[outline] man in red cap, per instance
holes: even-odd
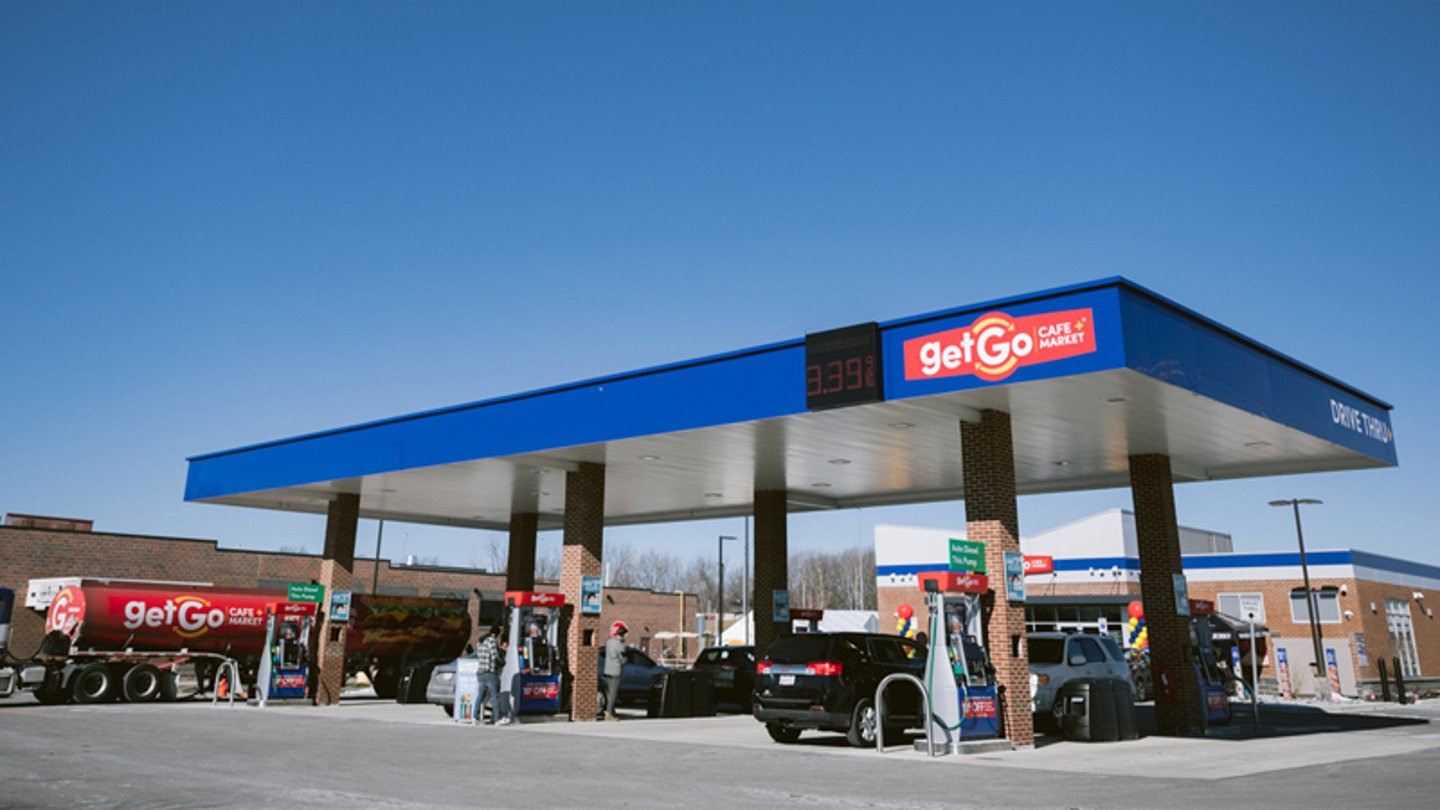
[[[626,646],[624,638],[629,629],[623,621],[617,621],[612,624],[610,637],[606,644],[603,674],[606,682],[606,720],[613,722],[619,719],[616,713],[622,677]]]

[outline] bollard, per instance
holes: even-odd
[[[1405,705],[1407,702],[1406,688],[1400,660],[1397,655],[1392,660],[1397,692],[1397,702],[1401,705]]]
[[[1379,657],[1377,663],[1378,672],[1380,680],[1381,692],[1381,698],[1383,702],[1390,702],[1391,698],[1390,685],[1386,661],[1383,657]]]

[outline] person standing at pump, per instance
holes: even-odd
[[[492,625],[487,636],[481,641],[476,651],[478,668],[478,689],[476,697],[476,708],[477,718],[488,696],[491,713],[491,718],[487,725],[506,725],[511,722],[507,712],[503,717],[500,708],[500,695],[499,672],[502,661],[500,652],[497,642],[500,635],[500,626]]]
[[[623,621],[615,621],[612,626],[610,639],[606,643],[605,651],[604,672],[607,687],[606,714],[606,721],[618,721],[616,710],[618,704],[626,647],[624,638],[629,629]]]

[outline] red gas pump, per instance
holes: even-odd
[[[563,662],[560,655],[560,639],[561,609],[566,602],[563,594],[515,591],[505,593],[509,626],[506,635],[509,641],[501,677],[502,699],[508,699],[518,713],[556,713],[560,711]]]
[[[961,705],[960,736],[964,739],[978,739],[999,736],[999,727],[997,692],[987,654],[981,642],[983,638],[980,597],[990,588],[986,575],[966,572],[938,571],[920,573],[917,577],[921,591],[937,591],[943,594],[945,644],[948,650]]]
[[[819,633],[819,624],[823,619],[824,609],[790,608],[790,615],[792,622],[792,628],[795,633]]]

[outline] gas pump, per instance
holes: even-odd
[[[509,640],[501,677],[502,700],[509,700],[514,713],[556,713],[560,711],[563,662],[560,653],[561,609],[565,602],[563,594],[515,591],[505,593],[508,625],[506,636]]]
[[[317,607],[315,603],[282,602],[274,605],[275,635],[270,651],[270,685],[268,697],[274,699],[306,697],[309,670],[311,659],[309,644]]]
[[[992,738],[999,735],[998,706],[995,685],[987,654],[980,642],[983,632],[980,598],[989,585],[986,576],[969,573],[941,571],[918,574],[918,578],[930,610],[929,631],[930,643],[926,671],[934,714],[941,715],[942,691],[953,695],[958,705],[952,721],[931,722],[937,739],[952,741]],[[947,674],[953,689],[944,689]]]
[[[790,613],[793,632],[799,634],[819,632],[819,624],[823,619],[824,609],[813,609],[791,608]]]
[[[1189,606],[1191,615],[1190,632],[1192,647],[1197,654],[1196,673],[1204,699],[1206,722],[1213,724],[1227,724],[1231,721],[1228,682],[1215,653],[1210,617],[1215,611],[1213,601],[1190,599]]]

